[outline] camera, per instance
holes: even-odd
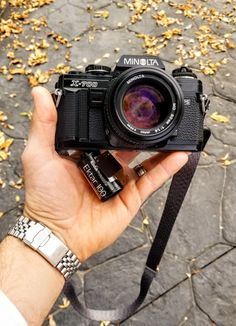
[[[85,72],[71,71],[67,74],[61,75],[55,87],[55,99],[58,115],[55,146],[59,153],[67,153],[71,150],[81,150],[90,151],[102,149],[109,150],[117,149],[124,150],[159,151],[201,151],[204,146],[204,117],[209,105],[209,100],[203,92],[202,82],[197,77],[188,67],[182,67],[174,70],[171,75],[167,73],[161,59],[155,56],[123,55],[118,61],[114,69],[106,66],[96,65],[90,65],[86,67]]]

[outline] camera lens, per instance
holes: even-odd
[[[173,77],[169,75],[163,70],[151,68],[131,68],[120,74],[118,78],[114,80],[108,93],[106,112],[106,116],[109,130],[111,130],[110,135],[115,134],[127,143],[133,144],[133,146],[143,147],[147,148],[162,141],[169,138],[176,130],[181,120],[183,113],[183,94],[179,85]],[[117,146],[115,143],[116,139],[111,137],[110,142],[113,142]]]
[[[158,126],[166,117],[168,113],[168,109],[165,104],[165,99],[162,93],[157,89],[151,86],[147,85],[137,85],[139,86],[134,86],[129,89],[124,96],[123,101],[123,107],[122,105],[123,114],[127,121],[135,127],[141,129],[150,129]]]

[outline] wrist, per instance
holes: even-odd
[[[7,236],[0,245],[0,287],[10,300],[14,303],[30,325],[41,325],[46,316],[59,295],[64,285],[64,277],[42,257],[35,252],[18,239],[10,236]]]
[[[47,213],[47,215],[42,213],[43,214],[39,214],[36,212],[34,212],[28,208],[26,204],[23,211],[23,216],[27,217],[33,221],[41,223],[47,227],[63,242],[68,246],[68,243],[65,229],[64,229],[58,225],[57,217],[55,216],[51,216],[51,215]]]
[[[27,203],[24,208],[23,215],[31,219],[32,220],[43,224],[51,230],[74,254],[79,258],[80,262],[83,262],[91,256],[89,248],[87,250],[86,241],[86,235],[83,233],[75,230],[74,223],[67,222],[67,218],[63,220],[58,218],[55,214],[45,213],[41,213],[35,212],[31,209],[29,209]]]
[[[64,242],[59,239],[49,228],[42,223],[32,220],[25,216],[21,216],[17,221],[13,228],[7,233],[21,240],[32,249],[40,255],[50,264],[59,271],[60,271],[66,280],[70,278],[78,269],[81,263],[75,254],[66,246]]]

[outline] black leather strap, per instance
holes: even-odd
[[[88,319],[99,321],[105,320],[106,321],[120,322],[131,316],[143,302],[146,296],[150,286],[157,272],[157,268],[163,255],[174,224],[194,174],[200,157],[200,152],[190,154],[187,164],[173,177],[165,206],[157,231],[156,235],[150,250],[140,284],[140,291],[138,296],[133,303],[128,306],[120,306],[119,308],[112,310],[97,310],[89,308],[82,304],[78,299],[75,293],[73,286],[70,282],[67,282],[64,289],[64,292],[67,297],[76,311]]]

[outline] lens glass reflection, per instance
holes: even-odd
[[[148,85],[138,85],[130,88],[126,93],[123,99],[123,104],[122,111],[123,109],[123,114],[127,121],[135,127],[141,129],[150,129],[155,127],[165,119],[168,113],[167,107],[165,110],[164,104],[165,100],[163,96],[160,91],[153,87]]]

